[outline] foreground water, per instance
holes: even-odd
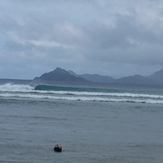
[[[35,88],[27,85],[16,85],[6,84],[0,86],[0,162],[31,163],[50,163],[54,162],[67,163],[84,163],[97,163],[101,162],[108,163],[161,163],[163,160],[163,111],[162,96],[163,92],[161,87],[141,87],[127,87],[93,88],[61,87],[45,88],[45,86]],[[63,148],[63,153],[54,153],[53,148],[56,143],[62,144]]]

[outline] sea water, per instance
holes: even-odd
[[[159,86],[135,86],[109,85],[104,87],[76,86],[52,86],[40,85],[36,86],[24,85],[4,84],[0,86],[0,162],[9,163],[51,163],[55,162],[64,163],[97,163],[101,162],[106,163],[159,163],[163,162],[163,87]],[[61,144],[63,149],[62,153],[55,153],[53,149],[57,143]]]

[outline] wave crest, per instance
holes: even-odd
[[[10,83],[5,83],[7,84],[0,85],[0,91],[3,92],[29,92],[35,89],[31,86],[29,85],[14,84]]]
[[[26,98],[36,100],[48,100],[46,99],[55,100],[59,100],[80,101],[87,101],[108,102],[118,102],[139,103],[144,103],[159,104],[163,104],[163,95],[147,94],[145,91],[144,94],[136,93],[130,93],[120,90],[106,88],[100,88],[80,87],[53,86],[39,85],[35,87],[28,85],[15,84],[7,83],[8,84],[0,85],[0,97],[3,98],[15,98],[22,99]]]

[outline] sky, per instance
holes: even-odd
[[[138,74],[143,75],[149,75],[163,68],[163,0],[0,0],[0,78],[32,79],[46,72],[52,71],[58,67],[68,70],[72,70],[78,74],[90,73],[111,76],[115,78],[120,78],[126,76]]]

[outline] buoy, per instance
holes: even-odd
[[[58,144],[56,144],[54,148],[54,151],[57,152],[62,152],[62,146]]]

